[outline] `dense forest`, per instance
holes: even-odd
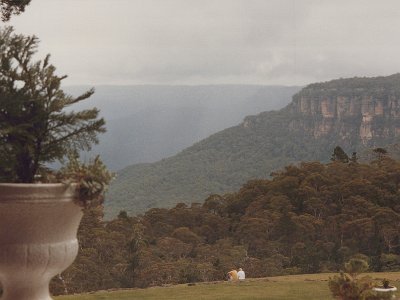
[[[270,173],[289,164],[304,161],[328,161],[330,151],[339,144],[347,151],[360,153],[368,148],[385,147],[399,142],[400,132],[400,74],[385,77],[337,79],[327,82],[310,84],[294,95],[292,103],[278,111],[269,111],[246,117],[242,123],[216,133],[173,156],[150,164],[138,164],[130,166],[118,172],[117,178],[111,185],[105,206],[107,217],[115,217],[121,209],[131,214],[143,213],[153,207],[171,208],[178,203],[189,203],[202,201],[210,194],[222,194],[235,191],[246,182],[254,178],[269,178]]]
[[[250,178],[262,178],[268,176],[271,170],[279,168],[288,163],[301,157],[305,153],[309,153],[308,159],[312,158],[313,151],[307,152],[307,146],[299,149],[297,145],[313,144],[306,135],[300,136],[290,133],[285,123],[289,115],[278,112],[268,112],[259,124],[258,128],[247,128],[243,126],[235,126],[214,134],[173,156],[151,164],[137,164],[126,168],[120,171],[111,186],[107,196],[106,209],[107,215],[116,216],[121,209],[133,214],[142,213],[153,207],[172,207],[179,202],[188,203],[201,201],[212,193],[224,193],[228,191],[234,191]],[[286,147],[281,146],[283,139]]]
[[[355,155],[349,157],[337,147],[332,156],[332,161],[326,164],[318,162],[304,162],[297,165],[289,165],[280,171],[271,174],[271,179],[253,180],[248,182],[235,193],[209,196],[203,203],[195,203],[189,206],[181,203],[170,209],[154,208],[134,218],[123,211],[113,220],[104,222],[102,207],[86,211],[78,235],[81,247],[78,258],[70,268],[53,280],[52,289],[55,294],[69,293],[111,288],[138,287],[201,281],[223,280],[227,271],[232,268],[242,267],[250,278],[275,275],[337,271],[350,258],[356,255],[366,258],[374,271],[391,271],[400,270],[400,162],[389,157],[386,150],[379,148],[374,151],[374,160],[369,163],[360,163]]]
[[[111,184],[106,203],[106,215],[116,216],[121,209],[133,214],[142,213],[153,207],[171,207],[181,202],[185,203],[200,202],[210,194],[222,194],[236,190],[251,178],[267,178],[271,172],[293,162],[314,160],[323,161],[330,157],[327,153],[335,146],[336,139],[315,139],[310,133],[291,131],[288,124],[292,114],[287,110],[265,112],[256,116],[246,118],[244,123],[216,133],[173,156],[151,164],[137,164],[126,168],[118,172],[116,180]]]

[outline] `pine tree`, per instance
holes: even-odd
[[[29,4],[31,0],[0,0],[0,12],[1,20],[4,21],[8,21],[13,14],[17,14],[17,15],[24,11],[26,6],[29,5]]]
[[[97,134],[105,131],[104,120],[98,117],[99,111],[95,108],[76,112],[68,108],[72,105],[88,98],[94,93],[93,89],[77,97],[73,97],[65,93],[61,88],[61,82],[67,76],[57,76],[55,72],[56,68],[49,63],[50,55],[45,56],[44,60],[33,61],[33,57],[36,53],[39,41],[37,37],[15,34],[12,27],[0,28],[0,181],[17,182],[33,182],[36,174],[45,163],[62,159],[69,151],[90,150],[92,144],[98,142]]]
[[[334,149],[334,151],[331,157],[331,161],[337,161],[345,163],[347,163],[349,162],[349,158],[348,156],[340,146],[336,146]]]

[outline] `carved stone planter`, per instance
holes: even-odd
[[[376,287],[372,289],[379,294],[384,294],[391,293],[392,295],[392,299],[394,299],[397,297],[393,293],[397,291],[397,288],[393,286],[390,286],[386,288],[382,287]]]
[[[74,260],[78,251],[77,230],[83,213],[81,207],[74,203],[75,191],[75,186],[69,186],[62,184],[0,184],[0,281],[3,287],[3,295],[0,300],[51,300],[49,292],[49,282],[52,277],[66,269]]]

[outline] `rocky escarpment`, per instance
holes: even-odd
[[[400,141],[400,74],[387,77],[342,79],[321,83],[311,84],[295,95],[292,102],[282,110],[265,112],[245,118],[243,123],[219,132],[191,146],[176,155],[151,164],[133,165],[119,172],[117,179],[111,186],[106,208],[116,214],[120,208],[132,213],[140,213],[153,207],[170,207],[180,202],[189,203],[204,201],[210,194],[221,194],[234,191],[248,180],[268,177],[271,173],[289,164],[305,161],[328,161],[334,148],[339,145],[348,153],[358,152],[360,159],[366,147],[386,147]]]
[[[400,136],[400,74],[387,77],[340,79],[328,82],[309,85],[293,97],[293,101],[288,108],[294,117],[288,126],[295,131],[304,131],[312,135],[316,138],[333,138],[339,143],[346,145],[352,145],[360,143],[366,146],[374,146],[382,140],[388,141],[395,139]]]

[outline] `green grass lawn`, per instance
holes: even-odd
[[[83,300],[106,299],[106,300],[117,299],[125,300],[130,299],[158,300],[162,299],[169,300],[188,300],[200,299],[204,300],[231,299],[247,300],[248,299],[295,300],[310,300],[333,299],[330,294],[328,286],[328,278],[335,274],[314,274],[310,275],[299,275],[272,277],[260,279],[249,279],[244,282],[236,283],[226,282],[198,283],[193,286],[183,285],[178,285],[166,287],[156,287],[144,289],[135,289],[112,291],[103,291],[94,293],[78,295],[56,297],[55,300]],[[373,278],[379,281],[384,278],[388,278],[393,285],[400,287],[400,272],[398,273],[374,273],[368,274]]]

